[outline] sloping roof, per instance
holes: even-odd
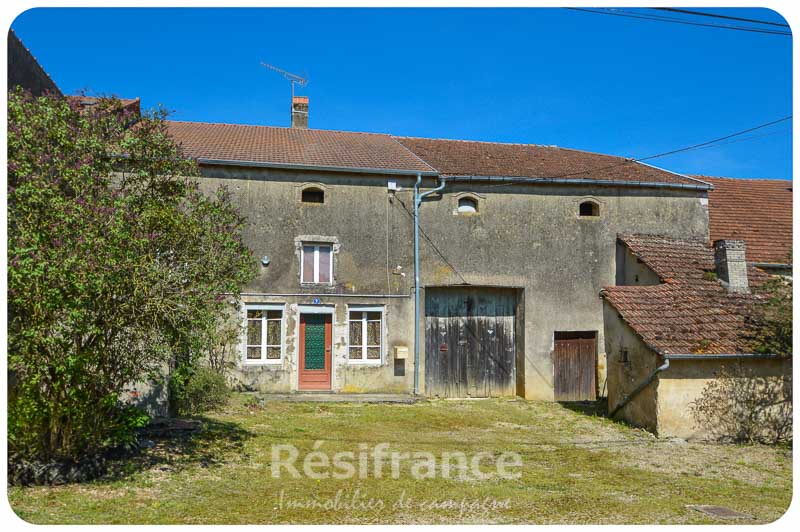
[[[619,240],[660,277],[663,283],[649,286],[617,286],[605,288],[600,294],[619,312],[621,317],[643,340],[653,350],[661,354],[730,354],[747,352],[747,341],[740,335],[745,328],[745,320],[755,299],[752,295],[731,293],[707,273],[714,269],[713,252],[704,240],[680,240],[657,235],[620,235]],[[762,271],[749,267],[750,286],[756,286],[767,277]]]
[[[12,28],[8,34],[7,50],[8,54],[7,72],[8,76],[8,88],[11,89],[16,86],[20,86],[30,91],[35,97],[48,92],[61,95],[61,91],[25,45],[19,39]]]
[[[792,249],[792,180],[743,179],[697,176],[697,177],[714,185],[714,190],[709,193],[709,228],[712,241],[720,239],[739,239],[746,241],[748,261],[772,263],[790,263],[789,255]]]
[[[703,185],[696,180],[629,160],[621,157],[563,148],[530,144],[517,144],[405,137],[393,137],[443,175],[490,176],[579,179],[597,179],[630,182],[662,183]]]
[[[168,132],[182,148],[186,156],[199,159],[234,161],[294,166],[319,166],[332,168],[394,170],[431,173],[435,171],[389,135],[381,134],[323,130],[173,121],[167,121]]]

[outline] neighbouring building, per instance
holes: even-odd
[[[24,45],[13,30],[9,30],[7,42],[7,78],[9,91],[15,87],[20,86],[30,91],[34,95],[38,96],[48,92],[53,94],[62,95],[61,91],[31,53]]]
[[[606,351],[609,355],[608,381],[609,385],[608,405],[612,416],[617,414],[634,425],[645,427],[661,435],[689,438],[707,436],[705,427],[698,426],[690,407],[701,395],[707,383],[719,376],[724,367],[738,366],[750,374],[759,376],[790,394],[791,360],[771,355],[753,354],[742,334],[746,327],[745,319],[755,301],[751,289],[769,277],[767,273],[747,263],[745,242],[741,240],[716,240],[711,249],[705,239],[678,239],[652,235],[619,235],[618,242],[618,285],[603,289]]]

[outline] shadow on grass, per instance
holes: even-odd
[[[606,398],[602,398],[595,401],[565,402],[559,402],[560,405],[565,408],[584,415],[595,417],[608,417],[608,407]]]
[[[234,454],[240,456],[243,452],[244,443],[253,434],[235,423],[209,419],[205,417],[197,417],[189,419],[160,420],[142,430],[140,441],[146,445],[134,453],[111,460],[108,464],[108,472],[99,480],[120,480],[140,471],[154,469],[169,472],[177,472],[191,466],[210,467],[222,464],[225,460],[226,455]]]

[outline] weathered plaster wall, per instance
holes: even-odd
[[[604,346],[602,304],[598,294],[603,286],[614,285],[616,278],[616,238],[618,233],[655,233],[686,237],[703,237],[707,231],[707,216],[697,193],[656,190],[577,186],[500,186],[451,184],[444,196],[425,201],[422,207],[421,225],[431,239],[460,275],[444,264],[430,245],[422,244],[423,280],[424,285],[471,284],[521,287],[525,294],[525,398],[553,400],[553,335],[555,331],[598,331],[598,346]],[[454,215],[458,193],[479,193],[482,197],[479,215]],[[578,205],[587,198],[600,203],[600,216],[596,218],[579,218]],[[601,371],[599,389],[605,388],[602,377],[605,355],[602,347],[598,356]]]
[[[553,371],[551,358],[554,331],[597,331],[602,392],[605,361],[602,305],[598,290],[616,281],[616,234],[621,233],[657,233],[680,237],[704,237],[707,233],[707,218],[700,192],[577,186],[511,186],[471,185],[450,183],[442,195],[431,196],[421,207],[422,286],[473,285],[518,287],[524,292],[524,368],[518,368],[518,375],[524,375],[524,397],[553,400]],[[308,304],[315,295],[342,294],[321,303],[348,304],[347,294],[413,294],[413,178],[304,172],[257,168],[204,167],[203,186],[211,189],[222,183],[228,185],[249,223],[244,237],[258,258],[267,254],[271,261],[247,290],[267,302],[270,294],[306,294],[276,297],[279,301]],[[335,256],[335,284],[330,287],[301,286],[295,240],[300,234],[336,237],[340,245]],[[390,336],[413,350],[413,299],[386,316]],[[339,377],[355,387],[395,389],[396,378],[387,381],[379,372],[353,367],[334,375],[334,386],[340,386]],[[302,204],[299,200],[303,185],[314,184],[325,190],[325,204]],[[478,199],[479,213],[470,215],[456,214],[458,198],[466,193]],[[588,198],[601,204],[599,218],[578,218],[578,204]],[[387,181],[396,181],[403,189],[394,194],[387,191]],[[378,297],[352,300],[364,304],[380,301]],[[413,367],[406,365],[406,376],[412,375]],[[425,187],[434,186],[433,180],[426,180]],[[423,323],[419,326],[424,346]]]
[[[610,411],[617,407],[640,383],[644,382],[662,362],[620,317],[616,310],[608,302],[603,303],[605,327],[605,348],[608,359],[608,407]],[[658,424],[658,398],[661,393],[658,378],[645,388],[626,405],[615,417],[637,426],[656,432]],[[623,359],[623,351],[627,351],[627,363]]]
[[[654,285],[660,284],[661,281],[657,274],[650,269],[643,261],[634,255],[630,249],[624,244],[618,241],[617,244],[617,275],[616,284],[619,286],[631,286]]]
[[[691,404],[700,397],[707,384],[719,374],[723,367],[733,368],[740,365],[748,373],[762,377],[767,377],[769,382],[776,386],[781,386],[784,375],[792,375],[791,360],[745,359],[729,360],[671,360],[670,368],[659,375],[658,394],[658,422],[657,431],[660,436],[674,436],[683,438],[700,439],[709,436],[704,427],[698,425],[691,412]]]

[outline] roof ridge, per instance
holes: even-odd
[[[577,148],[555,145],[539,144],[535,143],[513,142],[488,141],[482,140],[460,139],[408,136],[390,135],[396,139],[427,140],[435,141],[454,142],[485,144],[507,146],[511,146],[536,147],[540,148],[564,150],[607,157],[622,159],[627,162],[635,162],[634,158],[622,155],[611,154],[595,151]]]
[[[354,131],[328,129],[310,128],[294,128],[290,126],[259,125],[255,124],[243,124],[224,122],[210,122],[202,121],[180,120],[166,119],[165,122],[208,125],[226,126],[271,129],[299,131],[323,132],[336,133],[343,133],[361,135],[371,135],[392,138],[392,135],[385,133]]]
[[[439,173],[438,169],[435,168],[413,151],[409,148],[397,140],[393,135],[389,135],[389,138],[395,143],[410,154],[416,159],[434,172]]]

